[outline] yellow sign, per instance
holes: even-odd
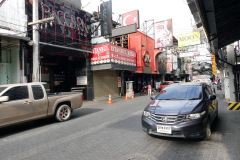
[[[178,36],[178,47],[181,47],[193,45],[200,44],[200,32],[192,32],[194,33],[190,33],[181,35]]]
[[[216,68],[215,55],[212,55],[212,71],[213,75],[216,75]]]

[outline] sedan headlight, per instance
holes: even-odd
[[[150,112],[146,111],[143,111],[143,115],[148,118],[150,118],[151,115]]]
[[[185,121],[189,121],[198,119],[202,117],[206,112],[204,111],[200,113],[190,114],[186,115],[186,117]]]

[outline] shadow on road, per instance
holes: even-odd
[[[35,129],[42,127],[45,127],[56,123],[60,123],[62,122],[57,122],[54,117],[49,117],[51,118],[45,118],[32,121],[27,122],[14,125],[2,128],[0,128],[0,139],[8,136],[16,134],[30,130]],[[73,120],[74,119],[81,118],[81,117],[101,111],[103,109],[89,108],[83,108],[76,110],[73,112],[71,117],[69,121]]]

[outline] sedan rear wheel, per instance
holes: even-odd
[[[68,105],[64,104],[60,106],[57,110],[55,116],[56,120],[61,121],[67,121],[71,116],[71,109]]]

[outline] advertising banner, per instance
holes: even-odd
[[[128,49],[117,46],[110,43],[105,44],[96,46],[93,47],[93,53],[91,59],[91,63],[92,65],[108,63],[115,63],[132,66],[136,66],[136,52],[132,50],[128,50]]]
[[[125,26],[133,24],[137,24],[137,29],[139,29],[139,23],[140,25],[139,20],[139,11],[137,10],[132,11],[127,13],[122,14],[122,26]]]
[[[213,75],[216,75],[216,68],[215,55],[212,55],[212,71]]]
[[[200,44],[201,40],[200,42],[200,32],[192,32],[194,33],[190,33],[181,35],[178,36],[178,47],[181,47],[193,45]]]
[[[168,19],[170,20],[166,20],[158,22],[155,23],[155,48],[160,48],[164,47],[173,46],[173,38],[172,23],[172,19]]]

